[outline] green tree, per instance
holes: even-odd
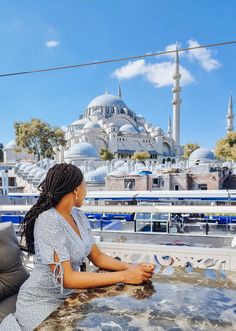
[[[104,149],[102,148],[99,153],[101,159],[105,161],[107,160],[111,161],[114,157],[114,154],[109,151],[108,149]]]
[[[215,154],[218,159],[222,160],[226,160],[231,161],[231,160],[236,161],[236,132],[230,132],[226,137],[219,140],[216,145],[215,150]]]
[[[136,160],[143,161],[147,159],[150,159],[150,155],[149,152],[145,151],[142,151],[138,152],[138,151],[134,153],[131,158],[132,160]]]
[[[37,155],[38,159],[42,156],[43,157],[51,157],[56,154],[53,149],[62,146],[66,145],[65,135],[63,130],[59,128],[53,128],[47,123],[38,119],[33,119],[28,122],[15,122],[14,124],[16,139],[17,150],[26,149],[30,153]]]
[[[188,159],[192,152],[197,149],[201,147],[196,143],[188,143],[184,145],[183,148],[183,157],[184,159]]]

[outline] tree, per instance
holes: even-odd
[[[143,161],[147,159],[150,159],[150,155],[149,152],[145,151],[142,151],[138,152],[138,151],[134,153],[131,158],[132,160],[136,160]]]
[[[105,161],[107,160],[111,161],[114,157],[114,154],[109,151],[108,149],[104,149],[102,148],[99,153],[101,159]]]
[[[187,143],[189,144],[185,144],[183,147],[183,157],[184,159],[188,159],[192,152],[197,149],[201,147],[198,144],[194,143]]]
[[[55,153],[53,149],[57,147],[66,145],[66,141],[64,135],[64,131],[59,128],[53,128],[47,123],[38,119],[33,119],[28,122],[15,122],[14,124],[16,139],[16,144],[19,151],[22,149],[27,149],[28,152],[38,156],[38,160],[40,156],[47,157],[51,158]]]
[[[236,161],[236,132],[230,132],[226,137],[219,140],[216,145],[215,152],[216,157],[221,160],[225,160],[232,161],[230,160]]]

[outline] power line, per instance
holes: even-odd
[[[72,65],[62,66],[56,67],[52,67],[40,69],[36,69],[24,71],[0,74],[0,78],[5,77],[11,76],[22,75],[38,73],[52,71],[69,69],[78,68],[96,65],[119,62],[138,59],[150,57],[159,56],[172,53],[176,53],[176,50],[170,50],[168,51],[163,51],[159,52],[133,56],[121,58],[104,60],[78,64]],[[236,40],[232,41],[229,41],[218,43],[209,44],[196,46],[187,48],[182,48],[178,49],[178,52],[180,52],[198,49],[205,48],[221,46],[233,44],[236,44]]]

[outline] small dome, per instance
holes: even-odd
[[[29,166],[33,164],[27,162],[23,162],[18,169],[19,174],[20,173],[24,172],[24,169]]]
[[[31,164],[32,165],[27,165],[24,169],[22,173],[23,178],[26,178],[32,169],[35,168],[35,165]]]
[[[125,124],[120,127],[119,132],[127,133],[131,133],[133,134],[137,133],[137,130],[134,128],[135,127],[129,124]]]
[[[224,168],[232,168],[232,166],[231,162],[227,161],[223,163],[222,166]]]
[[[101,175],[102,176],[105,178],[107,176],[108,172],[108,168],[105,164],[105,166],[98,167],[95,171],[97,175]]]
[[[204,162],[211,162],[216,160],[214,153],[209,149],[205,148],[199,148],[197,149],[191,153],[190,158],[189,156],[189,161],[190,161],[197,162],[195,161]]]
[[[118,160],[114,162],[114,168],[116,169],[121,166],[126,162],[122,160]]]
[[[2,143],[0,143],[0,149],[3,149],[4,147]]]
[[[33,179],[36,173],[40,170],[42,170],[40,168],[35,166],[36,167],[32,168],[28,174],[27,178],[28,180]]]
[[[33,181],[36,181],[41,179],[43,175],[47,173],[48,172],[44,169],[39,169],[36,173],[33,178]]]
[[[91,121],[92,122],[87,122],[84,127],[84,129],[101,129],[101,127],[99,123]]]
[[[99,184],[99,183],[103,184],[105,181],[105,180],[104,176],[98,173],[95,172],[97,171],[89,171],[91,172],[87,172],[84,177],[85,181],[88,182],[95,183]]]
[[[108,174],[108,175],[119,176],[123,174],[127,174],[128,172],[128,167],[125,165],[122,166],[117,168],[113,171]]]
[[[44,182],[42,181],[45,180],[47,173],[43,174],[43,175],[40,179],[40,183]]]
[[[98,155],[96,150],[94,146],[86,142],[82,142],[74,144],[68,151],[67,157],[78,157],[87,158],[89,157],[98,158]]]
[[[118,97],[114,95],[109,94],[105,94],[95,98],[91,101],[87,107],[87,108],[98,107],[107,107],[118,106],[123,108],[127,108],[127,107],[123,100],[122,100]]]
[[[6,150],[7,149],[16,149],[16,142],[13,140],[11,141],[6,145],[4,149]]]

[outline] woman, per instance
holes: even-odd
[[[39,187],[41,193],[37,202],[26,215],[22,224],[23,232],[29,252],[34,255],[35,266],[30,276],[22,286],[19,292],[16,307],[16,313],[7,316],[0,326],[0,331],[21,330],[30,331],[37,327],[49,314],[55,310],[74,289],[80,289],[111,285],[116,283],[139,284],[151,278],[154,268],[154,264],[141,264],[134,266],[114,259],[100,251],[94,241],[89,223],[82,211],[75,207],[81,207],[86,194],[85,184],[81,170],[72,164],[61,163],[50,168],[45,179]],[[80,272],[82,263],[86,257],[97,267],[116,272],[97,273],[91,272]]]

